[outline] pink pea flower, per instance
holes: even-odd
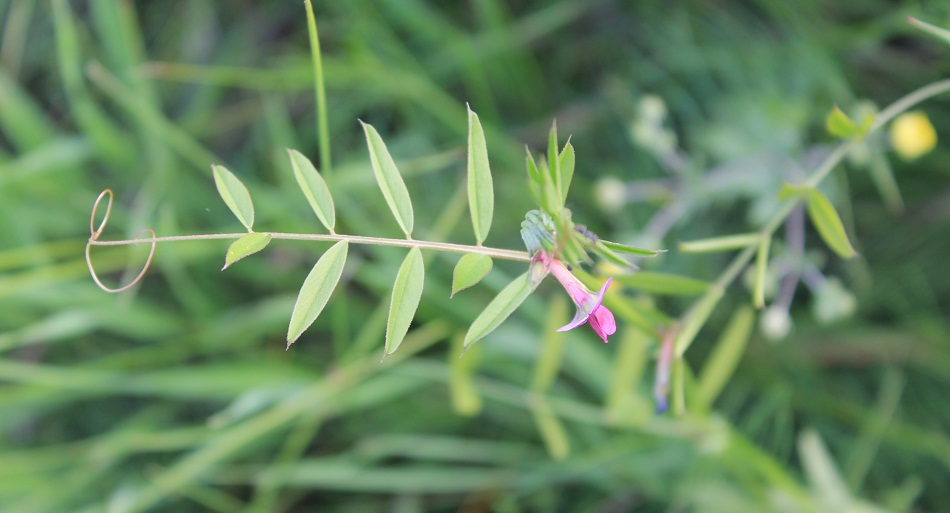
[[[556,331],[562,332],[573,329],[587,323],[604,342],[608,343],[608,336],[616,333],[616,323],[612,312],[606,307],[602,305],[603,297],[613,278],[608,279],[601,289],[596,293],[591,292],[567,268],[560,260],[546,254],[542,251],[539,255],[540,261],[555,277],[565,289],[577,307],[577,313],[571,322]]]

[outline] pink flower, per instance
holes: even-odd
[[[540,260],[566,290],[577,307],[577,313],[571,322],[557,330],[562,332],[573,329],[587,322],[597,335],[607,344],[608,336],[614,334],[616,330],[616,323],[612,312],[606,307],[602,305],[603,297],[613,278],[608,279],[601,289],[596,293],[590,292],[567,268],[560,260],[546,254],[542,251],[539,255]]]

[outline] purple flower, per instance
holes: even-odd
[[[567,268],[561,261],[541,251],[539,255],[540,262],[550,271],[566,290],[577,307],[577,313],[571,322],[556,331],[564,331],[570,330],[587,323],[604,342],[608,343],[608,336],[616,333],[616,323],[612,312],[606,307],[602,305],[603,297],[613,278],[611,276],[598,292],[594,293],[587,289]]]

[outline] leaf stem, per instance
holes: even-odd
[[[530,262],[530,257],[526,252],[481,246],[475,246],[442,242],[374,237],[339,234],[309,234],[270,232],[259,232],[270,235],[272,239],[318,241],[336,242],[345,241],[356,244],[395,246],[456,253],[472,253],[481,254],[500,259]],[[141,243],[150,243],[220,239],[236,239],[248,234],[240,233],[206,234],[142,238],[131,240],[106,241],[90,240],[89,244],[95,246],[118,246]]]

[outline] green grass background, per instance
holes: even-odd
[[[147,226],[164,235],[239,231],[240,226],[217,196],[209,165],[224,164],[246,183],[257,206],[257,230],[322,232],[293,178],[284,148],[297,148],[318,163],[315,103],[303,2],[0,1],[0,512],[197,511],[499,511],[703,511],[945,511],[950,501],[950,277],[950,155],[945,144],[916,162],[892,162],[907,207],[900,216],[890,212],[859,165],[837,168],[829,184],[862,258],[842,263],[811,232],[807,243],[858,296],[855,316],[827,326],[813,320],[804,286],[793,304],[794,331],[778,344],[754,333],[735,373],[711,409],[690,406],[687,416],[655,415],[650,394],[657,343],[622,321],[609,346],[587,333],[552,334],[570,315],[562,293],[547,283],[500,329],[458,360],[458,340],[481,309],[524,266],[501,262],[483,283],[448,300],[454,256],[427,254],[426,290],[412,329],[399,352],[380,364],[389,291],[404,250],[354,246],[343,279],[323,315],[289,352],[283,340],[298,287],[326,245],[282,241],[220,273],[227,241],[162,243],[141,286],[117,295],[104,294],[90,279],[82,256],[89,213],[99,191],[110,187],[118,197],[104,239],[131,237]],[[668,178],[667,170],[629,135],[640,97],[648,93],[664,99],[680,148],[700,172],[733,165],[744,184],[775,174],[761,159],[789,158],[808,169],[809,155],[831,144],[822,123],[833,104],[848,108],[864,98],[881,106],[950,72],[950,47],[910,27],[906,15],[948,27],[950,7],[938,1],[501,1],[348,0],[315,2],[325,70],[333,165],[326,173],[339,213],[337,232],[400,237],[374,182],[358,118],[379,128],[406,179],[418,218],[415,238],[472,243],[464,186],[467,101],[486,128],[496,194],[495,221],[486,245],[519,249],[518,225],[531,205],[525,184],[523,146],[541,151],[552,119],[577,150],[577,172],[568,204],[577,220],[608,239],[633,242],[670,197],[607,209],[595,191],[603,177],[645,184]],[[778,191],[692,190],[663,240],[648,241],[671,252],[641,264],[648,269],[711,281],[726,265],[722,256],[679,254],[678,241],[757,229],[749,210]],[[689,369],[700,370],[733,311],[749,303],[747,290],[734,285],[686,356]],[[98,269],[110,284],[125,282],[137,273],[144,249],[94,249]],[[677,317],[688,302],[627,292],[628,301]],[[950,134],[946,97],[923,104],[940,134]],[[565,357],[552,378],[547,367],[562,343]]]

